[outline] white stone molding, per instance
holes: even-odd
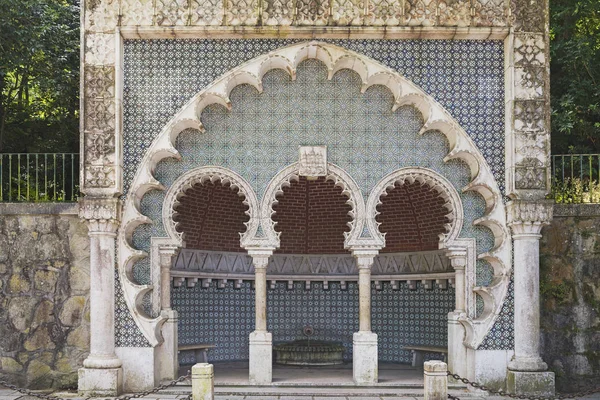
[[[152,346],[156,346],[162,343],[161,327],[167,319],[159,313],[155,313],[155,317],[147,315],[142,306],[143,297],[148,293],[152,293],[154,311],[157,311],[160,301],[161,281],[160,277],[161,271],[160,248],[165,247],[178,248],[184,245],[181,232],[176,231],[176,223],[173,218],[175,214],[175,208],[180,197],[185,195],[185,191],[198,183],[209,182],[221,182],[239,190],[238,194],[244,198],[243,202],[249,207],[246,213],[250,218],[246,224],[247,230],[240,237],[243,244],[247,238],[255,234],[258,228],[258,201],[252,188],[242,177],[227,168],[207,166],[191,170],[180,176],[171,186],[166,194],[162,209],[162,222],[169,238],[152,238],[150,261],[152,269],[151,273],[153,285],[138,285],[133,278],[133,267],[136,262],[148,256],[145,252],[134,249],[131,243],[133,233],[137,227],[143,224],[151,223],[150,219],[142,214],[140,208],[141,199],[150,190],[165,190],[164,186],[153,177],[150,172],[142,167],[138,172],[134,181],[141,183],[132,187],[132,191],[125,201],[123,221],[120,228],[118,241],[119,255],[119,269],[121,285],[127,305],[139,328]]]
[[[256,235],[251,239],[247,241],[244,247],[252,246],[257,247],[268,247],[279,248],[280,242],[280,233],[275,231],[276,222],[271,218],[275,213],[273,206],[278,203],[277,197],[283,194],[283,188],[290,185],[292,181],[296,181],[299,179],[300,163],[295,163],[280,171],[278,174],[273,177],[267,186],[260,205],[260,219],[261,235]],[[328,163],[325,179],[333,181],[335,185],[342,188],[342,195],[348,197],[347,203],[352,208],[348,213],[353,219],[348,223],[350,231],[344,233],[345,237],[344,245],[347,248],[352,241],[358,239],[363,228],[364,224],[365,209],[363,197],[357,183],[353,179],[350,175],[341,168],[332,163]]]
[[[442,249],[445,242],[456,239],[461,232],[464,220],[462,203],[459,194],[450,182],[445,178],[434,171],[427,168],[419,167],[408,167],[399,169],[389,174],[380,180],[372,190],[367,202],[367,223],[370,231],[379,237],[382,243],[385,245],[385,235],[379,231],[380,223],[376,221],[376,216],[381,213],[376,208],[382,204],[382,197],[386,197],[388,190],[393,190],[396,184],[412,184],[416,181],[422,185],[426,185],[436,192],[445,202],[443,206],[449,211],[446,215],[449,222],[444,225],[446,232],[440,235],[440,246]]]

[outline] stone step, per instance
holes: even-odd
[[[271,386],[237,385],[233,386],[221,385],[215,386],[215,395],[220,396],[232,396],[269,397],[288,396],[307,397],[315,396],[328,397],[423,397],[423,386],[405,387],[388,387],[382,386],[364,387],[332,385],[328,386],[292,385],[285,385]],[[482,393],[472,393],[463,388],[450,387],[450,393],[461,398],[480,397]],[[161,393],[177,395],[191,392],[191,387],[186,385],[180,385],[175,387],[161,391]]]

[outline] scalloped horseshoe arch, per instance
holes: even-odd
[[[283,188],[290,185],[291,181],[295,181],[299,179],[299,164],[295,163],[280,171],[276,176],[272,178],[267,187],[261,203],[260,212],[260,221],[263,233],[263,237],[256,237],[248,242],[254,247],[278,248],[280,244],[279,233],[276,232],[274,228],[276,224],[271,217],[275,214],[273,206],[278,203],[277,196],[283,194]],[[347,224],[351,227],[350,232],[345,232],[345,247],[348,248],[351,241],[359,236],[365,223],[364,219],[365,211],[364,200],[358,185],[346,171],[332,163],[328,163],[326,179],[333,181],[335,185],[342,188],[342,194],[349,198],[347,202],[351,208],[348,214],[352,217],[352,221]]]
[[[389,174],[385,177],[374,187],[369,196],[366,207],[367,217],[367,223],[371,232],[376,232],[382,242],[385,243],[385,235],[379,231],[380,223],[376,221],[376,216],[380,214],[377,208],[382,202],[381,197],[387,195],[388,190],[393,189],[396,183],[402,184],[407,181],[410,184],[417,182],[428,186],[437,192],[445,201],[444,206],[448,211],[447,217],[450,222],[445,225],[446,233],[440,235],[440,241],[442,245],[449,241],[455,240],[461,232],[464,220],[462,203],[458,193],[451,183],[444,177],[432,170],[420,167],[407,167],[395,171]]]
[[[153,222],[140,212],[140,201],[148,191],[166,189],[152,176],[156,165],[165,158],[181,158],[174,145],[178,134],[189,127],[204,131],[200,118],[203,109],[211,104],[219,104],[231,109],[229,94],[237,85],[250,84],[262,93],[262,78],[271,69],[284,69],[294,80],[297,66],[306,59],[318,59],[327,66],[329,80],[340,69],[350,69],[358,73],[362,81],[361,91],[365,92],[371,85],[383,85],[389,89],[394,97],[393,111],[404,105],[411,105],[420,111],[425,122],[419,134],[434,130],[439,131],[447,137],[450,150],[444,160],[461,159],[470,167],[471,181],[464,190],[472,190],[481,194],[486,202],[486,213],[475,223],[491,228],[495,238],[494,248],[490,252],[478,256],[489,262],[494,267],[494,277],[492,285],[473,289],[484,299],[484,313],[477,318],[465,318],[462,322],[467,331],[465,344],[474,349],[479,345],[497,318],[508,289],[511,267],[510,235],[506,225],[506,216],[499,189],[488,165],[469,136],[440,104],[398,73],[367,57],[334,45],[318,42],[305,42],[282,48],[253,59],[226,73],[188,101],[163,129],[148,149],[132,182],[130,192],[127,196],[119,232],[119,271],[126,302],[137,324],[151,344],[155,346],[161,342],[160,327],[164,320],[147,318],[141,311],[140,302],[144,294],[152,290],[152,286],[137,285],[131,275],[131,269],[135,261],[147,256],[144,252],[133,249],[130,243],[132,233],[138,226]],[[383,246],[382,237],[378,234],[373,221],[369,222],[360,192],[352,179],[342,179],[339,174],[337,179],[349,196],[353,210],[353,226],[346,238],[346,246],[350,248],[363,247],[379,248]],[[267,200],[263,199],[259,215],[259,223],[250,222],[244,241],[244,247],[268,247],[278,243],[273,227],[265,223],[273,209],[264,207]],[[266,232],[261,231],[264,224]]]
[[[202,183],[207,181],[214,182],[219,181],[223,184],[228,184],[233,188],[239,189],[238,195],[244,198],[243,203],[249,207],[246,213],[249,217],[249,221],[245,223],[247,228],[245,232],[241,234],[241,246],[244,247],[244,244],[249,238],[254,236],[258,228],[259,205],[255,192],[247,181],[238,174],[229,169],[216,166],[208,166],[193,169],[180,176],[169,189],[164,199],[162,211],[162,219],[163,225],[168,235],[172,240],[174,244],[181,247],[183,244],[182,233],[176,231],[176,222],[174,221],[175,209],[178,204],[178,200],[184,193],[188,189],[198,183]]]

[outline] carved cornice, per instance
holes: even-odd
[[[514,20],[519,22],[518,26],[529,29],[538,26],[540,17],[535,14],[537,8],[528,5],[528,0],[516,0],[513,9],[517,19],[511,18],[507,0],[317,0],[261,0],[158,0],[154,1],[140,0],[87,0],[85,6],[85,31],[98,32],[113,32],[117,26],[163,26],[167,27],[184,26],[353,26],[361,28],[365,26],[382,26],[391,27],[398,26],[421,27],[447,26],[456,27],[506,27]],[[523,19],[533,20],[528,22]]]
[[[521,236],[534,236],[539,237],[542,227],[549,224],[553,217],[553,200],[528,201],[520,200],[512,200],[507,205],[507,217],[508,225],[512,228],[513,234],[513,238]]]

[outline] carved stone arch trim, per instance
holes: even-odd
[[[449,221],[445,226],[446,232],[440,235],[440,246],[444,246],[447,241],[456,239],[460,233],[462,229],[464,217],[462,202],[458,193],[452,184],[445,178],[436,172],[427,168],[417,167],[409,167],[399,169],[389,174],[378,182],[376,186],[372,189],[367,202],[366,209],[367,223],[370,231],[377,235],[384,244],[385,242],[385,235],[378,230],[381,224],[376,221],[376,216],[380,214],[377,208],[382,203],[381,197],[386,195],[389,189],[393,189],[397,182],[402,184],[406,182],[410,184],[417,182],[428,186],[437,192],[445,201],[444,206],[448,211],[447,217]]]
[[[165,230],[170,238],[179,246],[183,246],[182,233],[176,230],[177,223],[173,220],[176,214],[175,207],[179,204],[178,199],[184,195],[185,191],[198,183],[209,181],[213,183],[219,181],[223,184],[229,184],[231,188],[236,188],[239,190],[238,195],[244,198],[243,203],[249,207],[246,213],[249,217],[249,221],[244,223],[247,227],[246,231],[240,234],[240,242],[243,248],[244,242],[255,235],[258,228],[259,205],[258,200],[254,191],[250,185],[242,176],[227,168],[215,166],[206,166],[193,169],[180,176],[171,186],[167,192],[163,203],[162,212],[162,220]]]
[[[261,235],[248,240],[247,244],[252,247],[259,247],[278,248],[280,244],[280,233],[275,231],[275,223],[272,218],[275,213],[273,206],[278,203],[277,196],[283,194],[283,188],[289,186],[291,182],[299,180],[299,163],[294,163],[282,170],[272,178],[264,192],[260,208],[260,215]],[[350,242],[355,238],[359,237],[365,223],[365,209],[364,200],[358,185],[350,175],[343,169],[331,163],[328,163],[325,179],[333,181],[335,185],[342,188],[342,195],[348,197],[347,203],[352,207],[348,214],[353,218],[349,223],[350,232],[345,232],[345,239],[344,244],[347,249]]]

